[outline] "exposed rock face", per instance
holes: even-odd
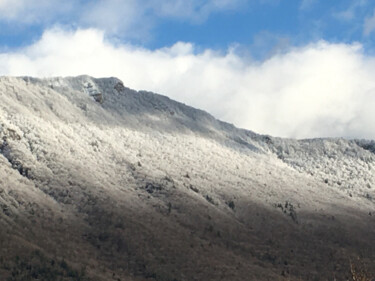
[[[101,104],[103,103],[103,94],[101,93],[94,93],[96,94],[91,94],[91,95],[94,99],[95,101]]]
[[[375,160],[373,142],[340,139],[290,140],[258,135],[217,120],[208,114],[156,94],[128,89],[116,78],[95,79],[87,76],[45,79],[0,77],[0,280],[27,280],[31,278],[43,280],[307,280],[346,280],[350,273],[350,260],[356,261],[358,257],[370,273],[375,271]]]
[[[120,93],[125,90],[124,84],[121,82],[119,82],[113,87]]]

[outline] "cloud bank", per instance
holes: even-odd
[[[150,90],[208,111],[216,117],[252,131],[278,136],[302,138],[313,137],[340,137],[375,138],[375,80],[372,75],[375,71],[375,58],[365,55],[360,45],[332,44],[323,41],[275,55],[263,62],[257,62],[242,56],[233,48],[224,53],[218,53],[212,50],[196,51],[193,44],[180,42],[170,47],[152,51],[131,45],[111,43],[105,39],[104,33],[95,29],[86,29],[68,32],[56,28],[45,32],[41,39],[28,47],[15,51],[0,54],[0,75],[65,76],[87,74],[98,77],[115,76],[123,80],[125,85],[132,88]]]

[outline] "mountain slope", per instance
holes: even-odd
[[[25,276],[47,280],[58,278],[65,280],[296,280],[343,280],[348,276],[350,259],[354,260],[359,256],[369,270],[375,270],[375,252],[374,155],[372,142],[337,139],[291,140],[259,135],[217,120],[206,113],[152,93],[128,89],[116,78],[95,79],[87,76],[42,79],[0,77],[0,208],[0,276],[6,280],[27,280]]]

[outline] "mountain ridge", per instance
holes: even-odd
[[[373,270],[374,250],[374,179],[375,160],[372,141],[336,139],[296,140],[260,135],[217,120],[209,114],[153,93],[126,88],[118,78],[97,79],[87,76],[48,79],[0,77],[0,165],[0,194],[1,254],[10,262],[0,264],[0,276],[21,280],[28,271],[20,267],[17,256],[26,264],[36,267],[35,250],[64,267],[47,267],[49,271],[60,272],[63,280],[72,280],[72,276],[85,268],[85,278],[92,280],[290,280],[322,280],[331,278],[334,273],[340,280],[349,276],[349,260],[360,256],[369,270]]]

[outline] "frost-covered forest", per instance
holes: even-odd
[[[116,78],[95,79],[88,76],[62,78],[37,79],[28,77],[0,77],[0,280],[161,280],[166,281],[199,280],[343,280],[350,277],[350,261],[358,262],[369,272],[375,272],[375,142],[366,140],[326,139],[294,140],[260,135],[217,120],[207,113],[153,93],[128,89]]]

